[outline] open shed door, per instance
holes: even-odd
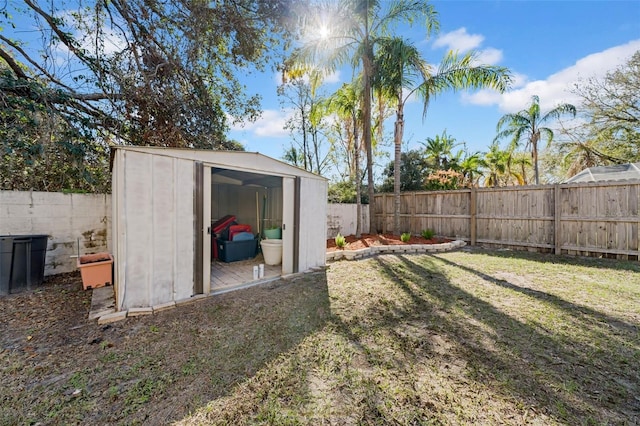
[[[211,257],[211,224],[210,220],[211,214],[211,167],[204,166],[202,162],[194,162],[194,233],[195,237],[194,246],[194,283],[193,294],[207,294],[210,292],[211,267],[209,260]]]
[[[202,286],[203,294],[209,294],[211,290],[211,252],[212,248],[211,211],[211,200],[212,196],[211,191],[211,167],[205,166],[203,168],[203,206],[202,213],[203,217],[202,224],[202,260]]]
[[[294,259],[295,237],[297,233],[295,227],[295,179],[287,177],[283,179],[283,214],[282,237],[283,242],[282,265],[282,275],[290,274],[294,272]]]

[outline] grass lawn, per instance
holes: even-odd
[[[104,330],[92,323],[84,327],[81,343],[72,338],[64,345],[65,356],[90,358],[86,364],[51,365],[45,353],[37,364],[48,374],[35,373],[32,359],[5,348],[0,353],[0,423],[101,423],[258,424],[401,424],[637,424],[640,418],[640,266],[637,262],[561,257],[520,252],[477,250],[425,255],[386,255],[355,262],[342,261],[331,264],[326,272],[311,274],[290,282],[239,291],[149,317],[131,318]],[[102,338],[97,346],[86,342],[94,334]],[[24,413],[7,407],[24,407]]]

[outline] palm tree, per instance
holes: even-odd
[[[435,170],[444,170],[448,169],[449,158],[451,155],[453,148],[456,146],[454,138],[447,134],[446,128],[441,135],[437,135],[433,138],[429,137],[422,144],[424,147],[424,151],[427,158],[432,161],[432,165]]]
[[[470,155],[466,155],[461,161],[459,165],[460,173],[463,175],[462,186],[470,188],[476,186],[478,180],[482,175],[481,166],[482,168],[483,162],[480,153],[477,152]]]
[[[483,162],[483,166],[487,168],[487,172],[485,176],[485,186],[491,186],[496,187],[501,185],[501,183],[506,185],[513,180],[517,183],[523,186],[524,182],[521,174],[511,168],[513,151],[509,149],[503,151],[497,142],[493,142],[490,147],[490,149],[485,155]]]
[[[408,98],[403,93],[403,89],[407,88],[412,89],[427,78],[427,66],[416,47],[401,38],[382,39],[375,60],[376,73],[373,77],[373,88],[380,92],[380,96],[396,102],[396,118],[394,126],[394,174],[393,178],[394,186],[394,229],[395,233],[400,233],[401,150],[404,128],[404,106]]]
[[[497,142],[491,144],[489,151],[485,155],[483,162],[483,166],[487,168],[484,184],[488,187],[495,187],[499,186],[500,180],[506,173],[509,154],[508,151],[501,150]]]
[[[538,152],[538,142],[546,138],[547,145],[551,143],[554,134],[550,128],[542,126],[551,121],[559,119],[563,114],[571,114],[574,118],[576,114],[576,109],[573,105],[565,103],[560,105],[541,116],[539,101],[539,97],[534,95],[529,107],[515,114],[506,114],[499,120],[496,128],[498,133],[494,140],[494,142],[504,137],[511,136],[512,138],[511,144],[514,148],[519,146],[522,141],[526,141],[525,150],[531,149],[532,162],[534,166],[535,184],[539,185]]]
[[[527,179],[527,175],[526,171],[532,166],[532,160],[530,156],[525,152],[513,152],[511,155],[510,165],[517,166],[519,167],[519,175],[522,179],[521,184],[526,185],[528,184]]]
[[[372,103],[372,78],[374,74],[374,50],[379,41],[388,34],[391,25],[401,23],[412,25],[417,19],[423,20],[428,35],[438,28],[435,9],[424,1],[408,0],[396,0],[389,2],[378,0],[341,0],[336,3],[322,4],[313,3],[314,15],[318,17],[318,21],[310,20],[306,22],[307,33],[312,33],[302,47],[293,54],[293,63],[304,63],[313,62],[323,67],[329,72],[333,72],[337,67],[350,62],[354,68],[362,68],[362,100],[363,126],[362,135],[367,157],[367,172],[369,199],[372,204],[374,197],[373,150],[371,125],[372,119],[371,107]],[[375,215],[370,213],[370,230],[375,231]],[[327,28],[321,19],[331,19],[331,27]],[[323,27],[328,31],[317,31]]]
[[[438,94],[448,90],[475,89],[489,87],[504,92],[511,78],[505,68],[485,65],[475,65],[475,52],[470,52],[459,58],[454,52],[449,52],[443,59],[439,68],[435,70],[422,58],[416,47],[398,37],[380,39],[375,64],[374,86],[379,86],[387,96],[395,98],[397,102],[396,120],[394,131],[395,162],[394,169],[394,230],[399,233],[400,199],[400,167],[401,149],[404,127],[404,104],[414,92],[424,101],[423,119],[425,117],[430,100]],[[437,144],[440,150],[435,157],[438,168],[448,169],[450,156],[456,140],[446,135],[446,130],[440,139],[433,141],[434,149]],[[430,141],[426,143],[428,150]],[[409,93],[403,93],[404,88]]]
[[[350,131],[347,131],[350,140],[348,142],[354,154],[352,178],[354,180],[356,189],[356,208],[357,212],[356,233],[358,239],[361,235],[362,226],[361,221],[361,188],[360,165],[360,156],[359,135],[358,130],[362,120],[361,99],[361,94],[359,88],[354,84],[343,84],[335,93],[328,98],[324,104],[326,111],[331,113],[335,113],[341,118],[346,120],[346,124]]]

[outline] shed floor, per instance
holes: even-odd
[[[217,294],[252,286],[258,284],[278,279],[282,273],[282,265],[266,265],[262,254],[261,253],[253,259],[227,263],[216,260],[211,263],[211,294]],[[92,301],[89,315],[89,319],[96,319],[103,315],[115,312],[115,298],[113,286],[108,286],[97,288],[92,290]],[[264,263],[264,277],[257,280],[253,280],[253,267]]]
[[[281,276],[282,265],[266,265],[262,254],[261,253],[253,259],[226,263],[215,259],[211,264],[211,293],[220,293],[276,279]],[[264,277],[257,280],[253,280],[253,267],[264,263]]]

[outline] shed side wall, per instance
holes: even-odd
[[[302,178],[300,182],[300,192],[301,196],[300,203],[299,261],[298,265],[301,272],[311,268],[325,265],[326,255],[327,190],[327,182],[322,180]]]

